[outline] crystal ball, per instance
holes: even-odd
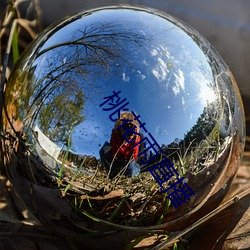
[[[4,95],[3,125],[5,166],[15,190],[33,215],[52,230],[60,234],[82,239],[87,247],[97,244],[90,238],[98,234],[98,244],[107,240],[118,247],[124,244],[124,238],[131,239],[145,234],[145,230],[158,231],[163,230],[174,231],[184,228],[219,205],[225,196],[239,165],[244,147],[245,125],[242,102],[234,77],[226,64],[205,38],[192,28],[168,14],[150,8],[127,6],[108,6],[81,11],[49,27],[25,50],[10,76]]]

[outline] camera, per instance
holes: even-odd
[[[128,123],[124,126],[128,129],[134,128],[132,127],[134,126],[133,123],[129,123],[131,122]]]
[[[128,123],[124,126],[128,129],[132,129],[134,127],[133,123]],[[126,134],[129,136],[132,136],[134,134],[130,132],[131,133]]]

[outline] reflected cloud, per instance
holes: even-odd
[[[215,101],[216,97],[216,96],[213,90],[209,87],[203,84],[203,85],[200,86],[200,93],[199,98],[203,104],[207,103],[207,102],[211,103]]]
[[[144,80],[146,77],[144,74],[142,74],[140,70],[137,70],[137,72],[139,75],[140,79]]]
[[[158,50],[156,49],[152,49],[150,52],[151,56],[153,56],[153,57],[158,55]]]
[[[184,90],[185,86],[184,87],[185,80],[185,76],[184,78],[183,70],[182,72],[179,68],[177,71],[177,73],[174,73],[175,79],[174,84],[175,82],[175,84],[172,89],[175,95],[179,94],[181,90]]]
[[[185,100],[183,96],[182,97],[182,101],[183,107],[185,104]]]
[[[197,72],[192,71],[191,73],[191,77],[196,80],[195,81],[197,85],[199,95],[198,96],[199,101],[204,105],[208,104],[206,103],[211,103],[215,101],[217,97],[216,94],[215,90],[211,85],[213,81],[211,80],[209,76],[208,78],[206,73],[204,76],[204,72],[195,71]]]
[[[125,82],[129,82],[130,78],[128,75],[127,77],[125,73],[122,73],[122,80]]]
[[[149,65],[147,61],[144,59],[143,61],[143,65],[149,66],[147,65]]]
[[[159,57],[158,58],[158,63],[152,71],[152,74],[156,77],[159,82],[161,82],[165,80],[167,76],[167,75],[169,72],[168,65],[164,60]]]
[[[166,130],[162,127],[161,126],[157,126],[155,130],[156,138],[159,138],[168,134],[167,131],[168,130]]]

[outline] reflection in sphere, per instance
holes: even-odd
[[[76,14],[47,29],[23,54],[12,74],[5,92],[5,113],[3,117],[5,136],[9,138],[4,144],[6,160],[5,164],[14,186],[33,214],[52,229],[64,235],[68,233],[85,235],[127,230],[135,227],[139,234],[139,228],[149,227],[153,230],[161,228],[176,230],[189,224],[188,220],[183,219],[180,225],[178,219],[185,214],[187,218],[197,219],[218,205],[226,194],[239,164],[244,141],[244,123],[242,103],[235,81],[227,66],[204,38],[188,26],[168,15],[155,10],[122,6],[98,8]],[[173,184],[181,177],[195,194],[185,197],[184,193],[179,194],[183,201],[177,206],[168,194],[175,190]],[[168,176],[161,175],[160,168],[164,158],[168,163]],[[152,173],[153,168],[160,178],[157,182]],[[63,225],[65,231],[61,232],[58,225]],[[174,226],[168,221],[176,221]],[[128,237],[136,237],[131,232]]]

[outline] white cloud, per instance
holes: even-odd
[[[199,95],[198,97],[202,104],[206,105],[208,101],[209,102],[213,102],[215,100],[216,96],[216,95],[212,88],[210,87],[209,86],[213,80],[212,79],[208,79],[209,74],[205,74],[201,72],[191,72],[191,76],[194,80],[195,78],[196,85],[199,91]]]
[[[183,96],[182,97],[182,101],[183,107],[185,104],[185,100]]]
[[[156,138],[161,138],[163,136],[168,134],[166,129],[164,129],[160,126],[157,126],[155,130]]]
[[[185,85],[185,78],[183,73],[180,69],[176,72],[178,73],[174,73],[175,79],[175,84],[172,89],[175,95],[179,94],[182,89],[183,91],[185,87],[184,83]]]
[[[131,77],[126,77],[126,74],[124,73],[122,73],[122,80],[125,82],[129,82],[130,78]]]
[[[167,63],[165,63],[162,59],[158,57],[158,63],[152,71],[152,73],[157,79],[157,80],[161,82],[165,80],[167,76],[167,73],[169,73],[169,69],[168,68]]]
[[[137,74],[138,73],[140,78],[143,80],[147,77],[145,75],[140,72],[142,71],[137,70]]]
[[[152,49],[150,52],[151,56],[157,56],[158,54],[158,53],[157,49]]]

